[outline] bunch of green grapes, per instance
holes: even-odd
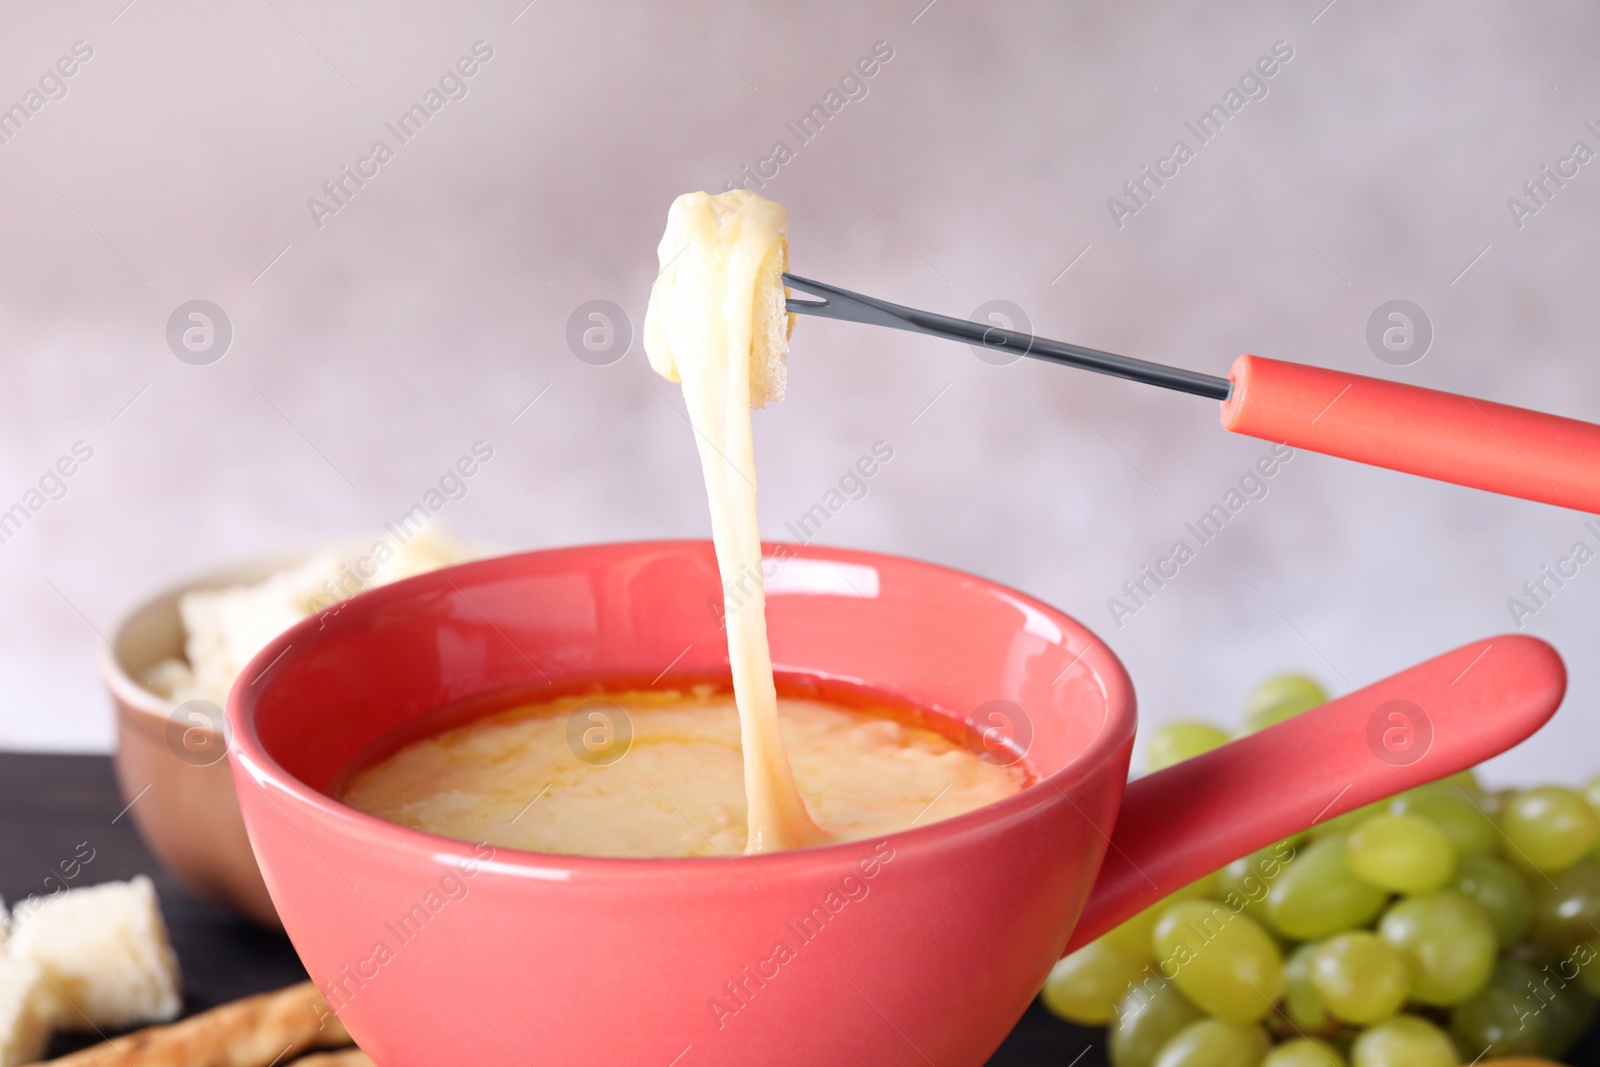
[[[1107,1025],[1110,1061],[1116,1067],[1444,1067],[1518,1053],[1560,1058],[1593,1022],[1600,995],[1600,778],[1583,792],[1556,786],[1486,793],[1469,771],[1329,820],[1307,832],[1230,864],[1150,908],[1058,962],[1040,994],[1047,1009],[1078,1025]],[[1312,680],[1288,674],[1268,681],[1249,699],[1243,732],[1260,730],[1327,701],[1325,692]],[[1226,731],[1204,723],[1173,723],[1156,731],[1147,749],[1152,771],[1200,754],[1230,740]]]

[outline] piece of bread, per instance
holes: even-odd
[[[782,274],[787,271],[787,232],[769,252],[757,273],[750,373],[751,408],[761,408],[767,403],[783,400],[786,389],[786,363],[791,335],[796,317],[786,311],[787,290],[782,281]]]
[[[164,660],[146,672],[151,688],[179,703],[202,698],[222,707],[238,673],[272,638],[309,616],[360,591],[471,559],[474,553],[434,526],[422,526],[405,540],[387,535],[367,550],[325,551],[304,563],[275,573],[258,583],[192,591],[181,596],[179,610],[185,633],[185,658]]]
[[[50,1006],[42,991],[44,987],[38,967],[31,962],[0,955],[0,1067],[12,1067],[35,1062],[44,1049],[51,1032]]]
[[[9,955],[37,966],[51,1006],[52,1021],[58,1028],[78,1030],[119,1028],[175,1018],[182,1007],[177,966],[151,880],[141,875],[128,882],[112,882],[25,901],[16,907]]]
[[[51,1061],[48,1067],[269,1067],[286,1064],[307,1050],[350,1045],[350,1036],[310,981],[270,993],[258,995],[225,1004],[171,1025],[148,1028]],[[347,1061],[348,1067],[362,1062]]]
[[[751,284],[751,331],[749,361],[750,406],[755,409],[784,398],[788,344],[796,316],[786,312],[787,291],[781,277],[787,268],[787,220],[783,207],[748,190],[736,189],[721,194],[691,193],[678,197],[669,210],[667,226],[658,248],[661,269],[654,284],[644,322],[643,343],[652,368],[670,382],[681,381],[674,344],[691,345],[705,341],[696,319],[719,314],[735,296],[742,302],[744,294],[730,292],[733,285]],[[753,279],[735,279],[728,268],[755,239],[766,245]],[[685,331],[682,337],[669,336],[675,328]]]

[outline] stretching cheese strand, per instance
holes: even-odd
[[[750,410],[781,391],[781,363],[789,326],[774,332],[773,300],[782,316],[782,274],[786,259],[786,214],[781,206],[742,189],[718,195],[687,193],[673,202],[659,250],[661,271],[653,287],[644,325],[644,344],[652,367],[670,381],[680,381],[696,439],[710,505],[712,533],[719,570],[724,581],[753,584],[756,592],[737,606],[729,605],[726,624],[733,685],[740,721],[749,827],[747,853],[807,847],[830,839],[812,819],[797,789],[778,728],[776,697],[767,638]]]

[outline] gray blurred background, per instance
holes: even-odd
[[[495,454],[437,521],[465,539],[507,548],[707,534],[705,497],[677,390],[649,374],[637,337],[667,204],[686,189],[718,190],[786,142],[793,155],[761,190],[788,206],[796,272],[959,316],[997,298],[1021,307],[1039,333],[1222,374],[1240,351],[1292,358],[1599,420],[1600,161],[1586,165],[1519,227],[1506,201],[1583,141],[1600,150],[1599,8],[1577,0],[1523,6],[1503,0],[977,3],[963,0],[783,5],[671,0],[425,4],[100,0],[72,5],[7,5],[0,41],[0,107],[38,102],[0,148],[0,509],[18,501],[79,440],[94,454],[0,549],[0,748],[106,750],[111,716],[93,675],[92,648],[123,608],[161,585],[247,553],[380,533],[480,439]],[[1301,453],[1147,606],[1116,624],[1106,604],[1270,447],[1220,430],[1214,403],[1030,362],[993,367],[959,345],[805,320],[794,333],[788,400],[756,415],[764,530],[775,538],[880,440],[894,456],[817,540],[926,558],[1012,584],[1076,614],[1105,637],[1134,673],[1146,723],[1183,716],[1236,722],[1244,695],[1267,671],[1300,667],[1342,692],[1466,641],[1515,628],[1507,600],[1586,534],[1578,515]],[[1572,695],[1552,726],[1496,765],[1499,780],[1584,779],[1598,769],[1600,561],[1586,567],[1523,627],[1558,644],[1572,668]],[[1119,226],[1107,201],[1159,159],[1277,43],[1293,52],[1216,137]],[[1391,367],[1368,348],[1368,317],[1392,298],[1418,303],[1435,335],[1421,362]],[[577,359],[566,338],[575,308],[609,299],[633,317],[632,349],[608,366]],[[194,298],[222,307],[234,336],[221,360],[193,366],[168,348],[167,319]],[[481,41],[493,51],[404,145],[387,129]],[[893,53],[805,145],[789,130],[881,42]],[[382,138],[395,152],[331,214],[307,206]]]

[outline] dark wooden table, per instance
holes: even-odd
[[[186,1012],[195,1012],[253,993],[279,988],[305,979],[306,975],[289,941],[280,933],[269,932],[191,895],[162,870],[140,841],[117,793],[109,760],[103,757],[0,753],[0,896],[9,903],[50,891],[45,879],[58,874],[58,863],[93,850],[93,856],[72,884],[88,885],[146,874],[155,882],[181,968]],[[1062,1023],[1034,1005],[991,1062],[991,1067],[1105,1067],[1106,1061],[1095,1034]],[[49,1052],[53,1057],[95,1042],[95,1035],[57,1035]]]

